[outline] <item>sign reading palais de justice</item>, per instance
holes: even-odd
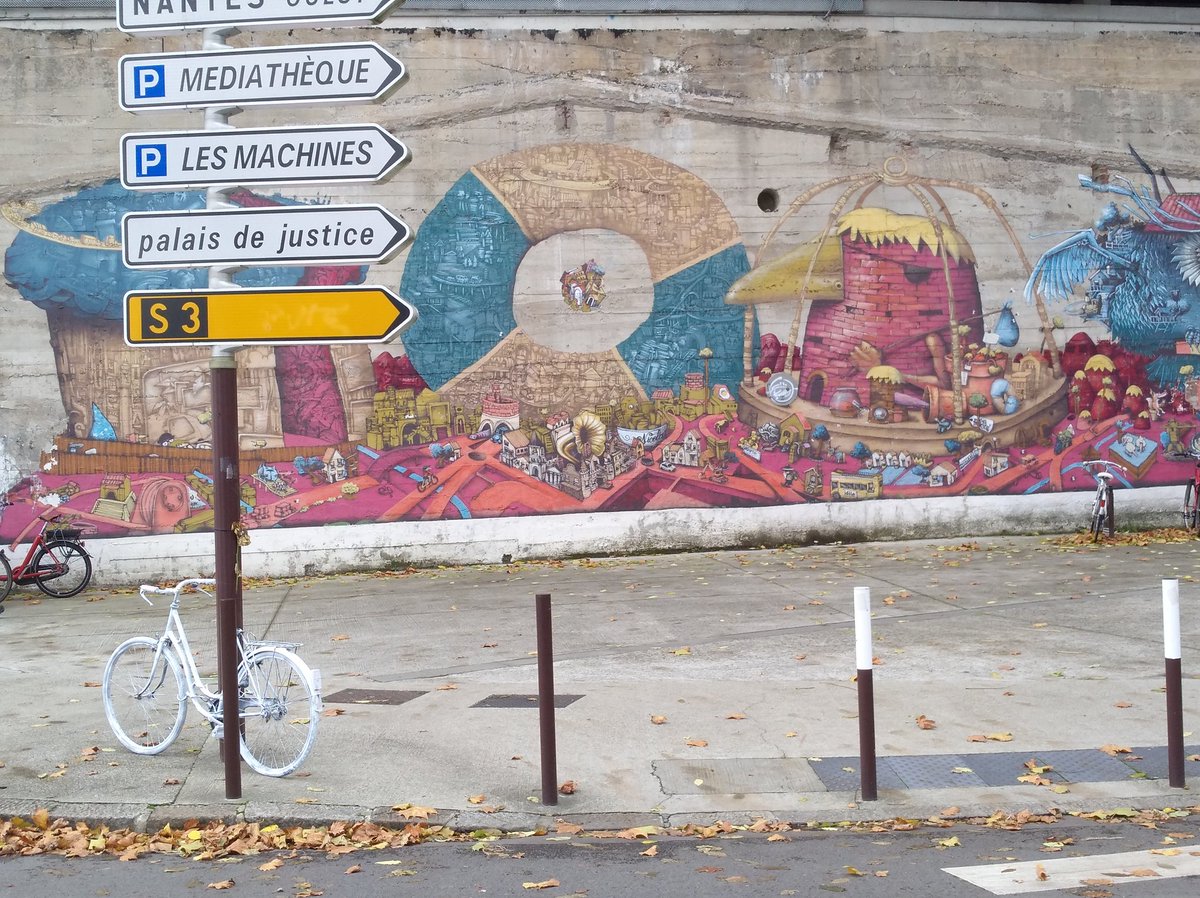
[[[381,180],[410,158],[408,148],[375,123],[310,127],[293,127],[127,134],[121,138],[121,181],[124,187],[135,189],[277,183],[298,184]]]
[[[122,249],[124,265],[131,268],[169,268],[243,264],[367,264],[388,261],[411,239],[411,228],[380,205],[367,204],[336,206],[287,205],[263,208],[126,213],[122,219]]]
[[[408,328],[417,318],[417,309],[390,291],[380,286],[347,286],[339,287],[300,287],[233,290],[155,291],[135,291],[125,294],[123,306],[126,344],[132,345],[190,346],[208,344],[306,344],[387,342]]]
[[[131,112],[232,104],[241,106],[330,102],[357,103],[380,101],[406,77],[405,66],[378,44],[367,42],[177,53],[126,55],[121,57],[119,77],[121,108]]]
[[[117,26],[122,32],[149,34],[227,26],[287,26],[304,24],[369,25],[378,23],[400,4],[400,0],[117,0]]]

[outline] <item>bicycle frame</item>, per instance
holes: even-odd
[[[14,560],[10,561],[12,572],[12,582],[17,585],[30,585],[45,576],[45,572],[33,568],[32,564],[39,551],[50,541],[46,535],[47,528],[53,523],[66,524],[71,520],[60,513],[48,518],[44,512],[37,517],[42,520],[43,524],[31,543],[23,560],[18,563]],[[83,540],[79,536],[64,536],[60,539],[77,544],[82,550]],[[14,542],[5,549],[0,548],[0,553],[15,552],[18,544]],[[59,572],[52,569],[50,573],[56,576]]]
[[[221,693],[211,690],[206,686],[195,662],[179,611],[180,597],[189,588],[213,597],[203,586],[215,586],[215,580],[195,578],[181,581],[170,589],[142,586],[139,592],[142,598],[152,605],[147,594],[172,595],[172,601],[169,607],[167,624],[157,640],[152,670],[153,674],[137,698],[156,689],[166,674],[166,662],[162,657],[164,651],[172,651],[184,672],[185,696],[200,713],[213,725],[215,735],[221,739],[222,715],[220,709]],[[246,665],[250,648],[267,647],[290,648],[296,644],[255,641],[248,643],[242,630],[236,632],[239,675]],[[248,685],[255,701],[261,705],[263,696],[258,692],[252,677]]]

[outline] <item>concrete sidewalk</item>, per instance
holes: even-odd
[[[246,628],[264,638],[302,642],[301,655],[322,673],[326,706],[314,751],[299,775],[270,780],[243,767],[241,800],[225,800],[224,771],[207,724],[193,711],[179,741],[159,757],[137,757],[122,750],[105,721],[98,684],[109,652],[128,635],[157,633],[165,620],[165,603],[149,608],[132,589],[51,601],[27,590],[14,591],[0,620],[5,645],[0,656],[0,816],[49,807],[53,815],[146,827],[193,818],[323,822],[347,818],[403,823],[402,804],[438,809],[432,819],[460,828],[531,829],[562,818],[593,828],[770,818],[798,821],[922,817],[956,807],[961,815],[1056,808],[1071,810],[1200,806],[1200,761],[1187,761],[1188,788],[1170,788],[1166,776],[1161,579],[1179,578],[1183,612],[1185,730],[1189,756],[1200,752],[1200,582],[1200,542],[1067,547],[1044,537],[867,544],[486,566],[246,584]],[[554,808],[541,805],[534,614],[534,594],[553,596],[559,780],[577,784]],[[852,595],[855,585],[872,588],[879,801],[860,802]],[[215,668],[213,602],[195,595],[184,600],[184,616],[203,670]],[[1029,761],[1042,768],[1045,786],[1020,782]]]

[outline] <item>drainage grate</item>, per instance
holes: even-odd
[[[538,696],[534,694],[492,694],[470,706],[476,708],[538,708]],[[554,698],[554,707],[558,709],[564,708],[584,697],[581,695],[557,694]]]
[[[829,791],[855,791],[861,786],[860,757],[838,757],[809,760],[809,765]],[[906,786],[896,771],[891,767],[889,758],[883,757],[876,760],[876,782],[879,789],[902,789]]]
[[[1169,780],[1169,755],[1167,746],[1154,746],[1152,747],[1134,747],[1129,755],[1118,755],[1117,759],[1131,772],[1145,774],[1141,778]],[[1195,776],[1200,770],[1200,765],[1185,760],[1184,770],[1186,776]],[[1200,747],[1193,745],[1184,747],[1185,759],[1200,755]]]
[[[387,705],[398,706],[428,693],[424,691],[408,691],[350,688],[322,697],[325,704],[356,704]]]

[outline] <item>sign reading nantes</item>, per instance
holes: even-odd
[[[124,32],[149,34],[224,26],[288,26],[300,24],[373,25],[384,19],[401,0],[117,0],[118,28]]]

